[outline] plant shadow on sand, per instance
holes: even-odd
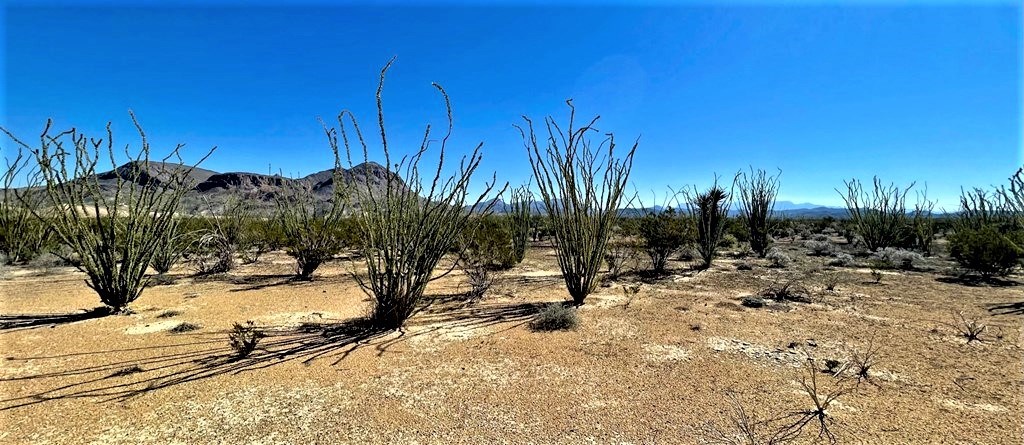
[[[111,315],[111,311],[105,307],[97,307],[97,308],[70,313],[51,314],[26,314],[0,315],[0,333],[39,328],[49,326],[49,327],[97,318],[103,317]]]
[[[399,342],[445,329],[474,329],[501,325],[507,330],[527,323],[543,305],[531,303],[511,304],[465,303],[449,296],[437,300],[412,319],[407,329],[387,331],[373,328],[362,318],[322,323],[308,323],[295,326],[260,326],[266,335],[256,351],[246,357],[240,357],[228,346],[226,332],[193,334],[188,342],[149,347],[116,349],[104,351],[74,353],[55,356],[7,357],[8,363],[15,361],[28,362],[89,355],[112,358],[103,364],[3,378],[0,382],[53,381],[53,387],[36,393],[0,400],[0,412],[55,400],[78,398],[98,398],[100,402],[123,401],[144,393],[217,376],[254,371],[294,361],[308,364],[316,360],[331,358],[335,366],[361,347],[374,347],[379,356]],[[124,354],[142,354],[142,357],[127,359],[117,358]]]

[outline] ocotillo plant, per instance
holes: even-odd
[[[623,200],[625,188],[639,141],[637,140],[623,158],[615,158],[615,138],[610,132],[594,149],[589,135],[599,131],[594,127],[600,116],[581,127],[575,127],[575,108],[569,99],[570,116],[567,128],[563,130],[550,116],[544,120],[548,135],[543,146],[539,142],[531,120],[524,115],[527,129],[517,126],[523,138],[554,237],[558,262],[570,295],[575,305],[581,305],[597,284],[596,276],[601,266],[611,230]]]
[[[1024,229],[1024,167],[1021,167],[1009,180],[1009,187],[1000,187],[999,193],[1002,197],[1007,213],[1014,219],[1017,229]]]
[[[933,213],[936,202],[927,198],[927,187],[922,191],[918,192],[911,222],[915,238],[914,243],[916,248],[926,254],[931,255],[931,244],[935,237],[936,229],[936,224]]]
[[[727,191],[720,187],[716,178],[714,183],[707,191],[699,192],[696,187],[684,192],[689,214],[693,219],[696,226],[697,242],[697,248],[702,260],[700,267],[704,269],[711,267],[716,251],[725,229],[729,210],[732,200],[732,190]]]
[[[45,194],[38,188],[40,179],[38,170],[29,166],[30,162],[24,155],[24,151],[20,148],[14,157],[5,159],[6,166],[2,176],[2,195],[0,195],[0,253],[7,264],[13,264],[30,260],[41,254],[50,237],[51,231],[48,225],[34,216],[41,208]],[[26,180],[25,187],[18,189],[14,185],[19,176],[24,176]]]
[[[443,256],[454,247],[459,234],[466,228],[471,214],[487,214],[494,202],[485,200],[495,187],[494,179],[483,187],[483,191],[474,201],[469,195],[471,177],[480,164],[482,143],[460,161],[457,172],[450,176],[442,176],[442,170],[453,125],[451,102],[441,85],[433,84],[443,98],[447,113],[448,129],[440,141],[440,160],[432,174],[421,176],[420,163],[429,146],[431,127],[427,126],[419,150],[393,164],[391,150],[386,132],[382,93],[386,74],[393,60],[381,70],[376,96],[378,123],[386,168],[394,167],[394,171],[385,172],[383,190],[375,186],[372,175],[366,175],[363,183],[353,181],[348,187],[360,210],[354,217],[361,243],[359,247],[367,268],[366,274],[354,273],[361,287],[374,301],[370,318],[371,324],[382,329],[399,329],[421,306],[426,285],[440,276],[434,276],[434,271]],[[362,150],[364,166],[370,163],[367,139],[363,137],[356,120],[350,112],[344,110],[338,117],[340,132],[349,166],[353,168],[352,157],[353,145],[358,144]],[[326,129],[330,145],[340,163],[338,131]],[[353,139],[346,129],[346,122],[352,126]]]
[[[286,186],[285,192],[276,197],[277,209],[277,217],[284,233],[284,242],[287,253],[296,259],[296,276],[301,279],[310,279],[315,270],[324,262],[328,260],[342,249],[342,240],[337,235],[342,223],[348,197],[345,191],[345,183],[340,176],[341,166],[336,163],[334,171],[334,195],[328,203],[318,204],[309,184],[294,182]]]
[[[182,228],[179,218],[174,218],[170,223],[168,229],[163,238],[158,241],[151,262],[151,266],[158,274],[165,274],[182,258],[187,247],[187,243],[185,234],[181,232]]]
[[[887,247],[904,247],[912,236],[905,203],[907,194],[913,188],[914,182],[902,189],[894,184],[884,185],[876,176],[873,180],[873,191],[864,190],[860,181],[855,179],[845,181],[846,191],[836,190],[844,200],[855,230],[861,237],[866,247],[872,251]]]
[[[528,185],[524,185],[511,192],[510,211],[509,215],[512,234],[513,248],[513,258],[516,264],[521,263],[525,258],[531,226],[531,211],[533,196],[529,190]]]
[[[23,147],[34,152],[45,186],[46,203],[53,210],[46,217],[60,241],[79,257],[79,268],[88,275],[87,284],[99,295],[101,302],[115,312],[125,311],[127,305],[139,297],[148,281],[145,274],[157,246],[169,231],[181,198],[192,186],[191,173],[196,164],[185,166],[180,156],[181,143],[160,162],[150,162],[150,146],[146,135],[133,113],[128,113],[141,138],[141,148],[129,164],[117,168],[111,123],[106,126],[106,138],[92,139],[73,128],[51,135],[52,121],[48,121],[40,137],[40,147],[33,149],[5,129],[2,130]],[[102,156],[108,156],[113,170],[113,186],[101,184],[97,169]],[[199,162],[212,154],[212,149]]]
[[[770,245],[770,235],[772,228],[774,207],[779,190],[781,171],[774,176],[768,176],[764,169],[755,171],[751,168],[749,176],[745,172],[738,175],[736,184],[739,190],[741,216],[748,229],[750,246],[753,251],[763,258],[766,254]]]

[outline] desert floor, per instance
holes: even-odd
[[[948,264],[913,272],[885,271],[880,283],[874,283],[867,268],[836,268],[843,278],[836,291],[824,291],[814,270],[825,262],[796,245],[784,245],[798,261],[788,269],[770,269],[764,260],[750,260],[754,270],[736,270],[736,259],[721,258],[712,269],[697,273],[678,261],[669,275],[654,279],[629,274],[596,291],[581,309],[578,329],[560,332],[533,332],[527,325],[541,306],[568,298],[550,247],[535,245],[522,265],[498,274],[495,285],[480,302],[464,302],[465,278],[456,272],[432,283],[427,292],[435,300],[399,332],[371,333],[358,325],[371,304],[349,275],[354,263],[340,259],[323,267],[312,282],[291,282],[292,262],[280,252],[224,276],[197,278],[181,268],[175,284],[152,286],[132,306],[135,314],[89,318],[80,312],[100,304],[75,269],[5,268],[0,286],[0,400],[0,443],[147,443],[701,443],[707,422],[723,426],[732,407],[729,397],[762,420],[807,409],[812,406],[799,381],[807,377],[806,356],[844,361],[856,350],[878,347],[878,363],[858,386],[824,373],[816,376],[822,392],[848,388],[828,410],[839,443],[1020,443],[1024,438],[1022,334],[1024,285],[966,285],[938,273]],[[739,300],[786,276],[803,276],[815,300],[754,309],[741,306]],[[234,359],[225,334],[235,322],[253,321],[268,333],[259,350],[247,359]],[[954,312],[989,325],[980,342],[967,343],[952,326]],[[637,297],[627,301],[622,285],[643,281]],[[176,334],[169,330],[186,321],[200,329]],[[799,442],[810,443],[818,432],[812,424]]]

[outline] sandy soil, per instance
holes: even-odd
[[[290,282],[288,258],[279,253],[222,277],[195,279],[182,269],[176,284],[148,288],[127,316],[90,317],[83,311],[98,306],[98,300],[71,268],[46,271],[5,270],[0,288],[0,309],[6,324],[0,335],[0,443],[245,443],[701,443],[703,423],[722,421],[729,408],[726,392],[762,418],[810,407],[799,385],[806,356],[841,359],[873,342],[881,356],[868,381],[840,398],[829,412],[840,443],[1019,443],[1024,439],[1022,341],[1024,286],[970,286],[946,280],[933,271],[886,274],[879,285],[872,283],[868,269],[839,269],[843,279],[835,293],[823,291],[813,277],[807,280],[816,301],[753,309],[740,306],[740,297],[759,291],[780,274],[811,270],[826,260],[798,255],[797,265],[780,272],[755,259],[755,269],[739,272],[727,257],[709,271],[697,273],[676,262],[671,276],[646,280],[637,296],[627,301],[620,287],[641,277],[627,276],[596,292],[580,310],[580,327],[570,332],[534,333],[526,326],[541,305],[567,298],[551,249],[534,247],[525,263],[500,275],[484,300],[470,304],[457,297],[468,288],[458,273],[437,281],[427,291],[436,301],[412,319],[402,332],[369,333],[358,325],[370,302],[348,275],[351,265],[342,261],[326,265],[313,282]],[[253,320],[269,334],[251,358],[234,360],[225,336],[233,323]],[[989,324],[984,341],[967,344],[950,325],[955,310]],[[169,331],[184,322],[200,326],[198,330],[176,334]],[[818,379],[829,389],[836,380],[824,374]]]

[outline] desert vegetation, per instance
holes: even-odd
[[[132,121],[141,138],[141,146],[131,162],[113,171],[116,177],[112,193],[104,193],[98,180],[97,166],[103,158],[109,156],[112,168],[116,168],[113,133],[108,123],[104,138],[91,138],[73,128],[57,132],[51,130],[52,122],[48,122],[40,137],[40,145],[34,148],[4,129],[16,144],[34,154],[43,183],[48,212],[29,206],[38,220],[47,221],[56,238],[76,256],[78,267],[88,276],[87,283],[98,295],[102,303],[113,312],[124,312],[129,304],[140,296],[148,280],[146,272],[160,243],[171,231],[178,204],[183,194],[190,189],[189,174],[193,166],[184,165],[179,154],[181,144],[159,162],[150,162],[150,147],[145,133],[132,113]],[[26,203],[29,199],[18,199],[19,203]]]
[[[441,140],[438,166],[434,172],[421,177],[420,163],[428,148],[431,128],[427,127],[419,150],[395,163],[395,174],[387,175],[382,193],[374,194],[369,181],[344,185],[362,204],[361,211],[354,216],[357,234],[362,240],[359,249],[367,269],[366,275],[354,274],[361,287],[375,300],[370,318],[373,325],[386,329],[399,328],[419,309],[427,283],[435,279],[434,271],[444,255],[455,245],[457,238],[466,228],[473,213],[488,213],[493,203],[484,203],[495,187],[493,179],[475,199],[469,195],[470,181],[480,164],[482,143],[460,161],[457,172],[447,178],[441,175],[448,143],[453,127],[451,102],[441,85],[434,84],[444,101],[448,122],[446,131]],[[353,149],[361,151],[365,162],[369,162],[368,143],[351,113],[343,112],[338,116],[339,130],[326,129],[328,139],[339,165],[342,153],[337,139],[340,132],[345,157],[351,167]],[[383,104],[383,86],[390,63],[381,70],[376,96],[380,141],[386,166],[392,166],[392,156],[387,137]],[[346,123],[351,123],[352,130],[346,131]]]
[[[119,167],[111,126],[101,140],[47,126],[36,148],[9,134],[21,151],[7,161],[0,212],[4,302],[0,333],[11,340],[0,375],[0,416],[15,439],[65,436],[40,430],[39,423],[65,421],[94,442],[117,442],[107,435],[168,441],[183,436],[238,443],[263,440],[267,433],[246,427],[212,431],[197,426],[257,419],[294,435],[308,434],[309,426],[280,413],[294,412],[362,434],[370,426],[395,437],[437,437],[444,441],[501,441],[495,418],[524,437],[569,438],[571,442],[844,443],[869,438],[888,443],[939,442],[958,434],[987,443],[1004,442],[1018,433],[1021,400],[1005,382],[1019,380],[1020,267],[1024,256],[1024,169],[994,189],[966,188],[955,212],[941,213],[923,190],[908,208],[909,187],[845,181],[846,216],[788,217],[775,210],[782,175],[751,168],[729,183],[671,193],[676,205],[645,207],[628,188],[638,141],[621,151],[612,135],[599,139],[596,117],[579,126],[571,100],[567,124],[548,117],[537,129],[528,117],[519,129],[533,174],[528,183],[510,191],[493,176],[479,187],[482,144],[452,163],[453,108],[446,91],[437,85],[447,125],[438,136],[429,125],[412,153],[397,151],[385,121],[384,86],[390,63],[381,70],[375,97],[378,139],[366,135],[351,112],[341,111],[334,127],[321,122],[334,162],[330,170],[301,178],[254,176],[260,187],[203,201],[196,212],[185,212],[181,203],[196,186],[197,163],[184,163],[177,148],[159,161],[151,160],[148,138],[132,114],[142,145]],[[142,420],[98,432],[91,416],[66,416],[63,410],[114,401],[129,409],[159,406]],[[92,301],[73,291],[83,276],[105,308],[63,313]],[[61,255],[59,267],[33,263],[44,251]],[[436,419],[461,418],[458,430]],[[91,318],[135,311],[131,316]]]
[[[539,142],[532,120],[524,116],[526,128],[517,126],[522,136],[555,241],[558,262],[570,296],[576,305],[582,305],[597,284],[597,274],[604,259],[610,234],[619,209],[622,205],[633,160],[639,141],[635,142],[622,158],[615,157],[616,142],[611,133],[594,148],[590,135],[599,132],[594,126],[600,118],[596,117],[578,128],[575,121],[575,106],[568,100],[570,115],[564,130],[551,117],[545,118],[546,138]]]

